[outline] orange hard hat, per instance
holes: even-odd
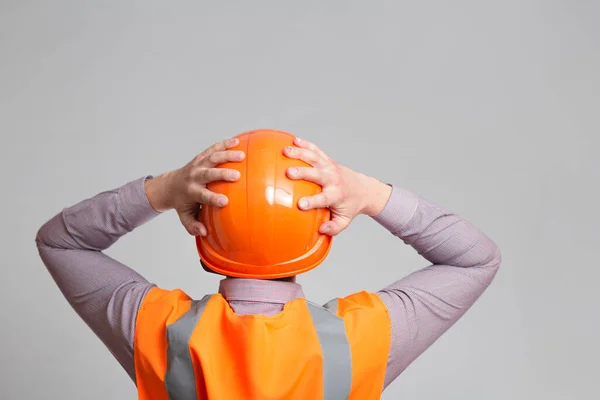
[[[294,136],[285,132],[270,130],[256,130],[238,135],[239,143],[233,150],[243,150],[246,156],[243,161],[222,164],[218,167],[238,170],[242,176],[235,182],[213,182],[208,185],[208,190],[228,196],[229,202],[225,207],[202,206],[200,217],[207,229],[207,236],[196,236],[197,249],[204,267],[219,274],[240,278],[271,279],[288,277],[309,271],[319,265],[329,253],[332,237],[319,233],[320,225],[331,218],[329,209],[300,210],[297,204],[302,197],[315,195],[322,190],[319,185],[303,180],[291,180],[286,175],[286,169],[295,166],[310,166],[302,161],[286,157],[283,153],[284,147],[293,145]]]

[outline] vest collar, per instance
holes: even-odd
[[[219,293],[228,301],[238,301],[259,302],[283,304],[298,298],[305,298],[301,285],[294,282],[265,280],[247,279],[236,278],[236,279],[227,278],[220,281],[219,288]]]

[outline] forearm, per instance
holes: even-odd
[[[386,386],[460,318],[476,301],[492,281],[501,263],[500,251],[493,241],[466,220],[453,213],[406,190],[395,186],[386,206],[374,219],[429,261],[430,265],[390,284],[378,293],[388,308],[392,325],[392,344],[386,376]]]
[[[385,207],[373,219],[405,243],[415,249],[420,255],[433,264],[441,264],[467,268],[488,266],[489,262],[498,255],[499,250],[493,241],[477,228],[464,218],[405,189],[394,186]],[[488,270],[483,275],[489,274]]]
[[[481,267],[490,266],[490,260],[494,266],[494,261],[499,255],[499,251],[496,245],[487,236],[465,219],[405,189],[389,185],[370,177],[363,177],[365,198],[363,209],[363,213],[370,216],[396,236],[415,249],[420,255],[433,264],[442,264],[465,268],[476,267],[483,268],[482,279],[489,279],[492,271]]]
[[[130,182],[118,188],[99,193],[72,206],[65,208],[42,226],[36,234],[36,246],[68,250],[103,251],[115,243],[118,239],[160,214],[151,207],[145,193],[145,182],[152,176],[147,176]]]
[[[159,214],[150,207],[144,192],[144,178],[140,178],[117,189],[103,192],[65,209],[53,217],[38,230],[35,240],[40,257],[63,295],[76,312],[105,344],[133,379],[134,377],[132,347],[135,316],[141,300],[152,285],[140,274],[102,252],[113,244],[122,236]]]

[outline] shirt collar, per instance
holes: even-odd
[[[219,288],[219,293],[228,301],[245,301],[284,304],[297,298],[305,298],[301,285],[294,282],[282,281],[230,278],[227,278],[220,281]]]

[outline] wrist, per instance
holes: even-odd
[[[373,217],[379,214],[385,207],[392,193],[392,186],[382,182],[375,178],[368,176],[363,176],[363,187],[362,192],[364,197],[363,206],[361,213]]]
[[[145,192],[149,203],[154,210],[161,213],[169,210],[174,207],[171,203],[169,185],[170,180],[171,182],[171,172],[167,172],[155,177],[154,177],[145,181],[144,186]]]

